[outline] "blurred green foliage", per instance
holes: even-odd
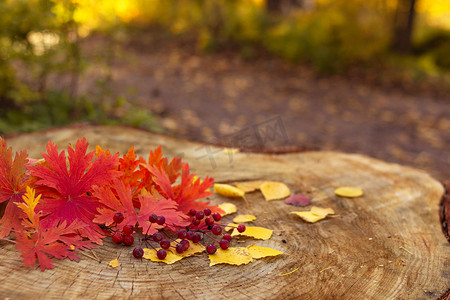
[[[99,88],[104,94],[95,98],[77,94],[79,78],[89,62],[82,54],[79,31],[82,25],[75,19],[80,7],[76,1],[66,0],[0,0],[0,133],[7,133],[39,130],[53,126],[60,126],[75,122],[86,121],[104,124],[126,124],[154,130],[159,129],[153,116],[144,110],[137,113],[131,104],[121,99],[115,99],[104,86]]]
[[[411,56],[400,56],[392,52],[392,29],[397,1],[383,0],[314,0],[314,7],[293,7],[281,12],[267,11],[264,0],[28,0],[0,0],[0,132],[25,131],[40,129],[50,126],[66,124],[70,121],[94,121],[104,123],[119,123],[155,129],[155,120],[149,112],[138,109],[129,102],[109,92],[107,88],[100,88],[101,94],[89,98],[78,94],[78,82],[81,75],[90,62],[81,49],[81,41],[93,32],[101,32],[112,37],[125,29],[145,28],[155,25],[174,35],[194,37],[198,48],[207,53],[227,49],[237,51],[245,58],[268,52],[294,62],[308,63],[323,72],[340,72],[355,67],[362,68],[384,64],[393,69],[410,70],[419,78],[432,74],[442,74],[444,70],[450,70],[450,30],[441,27],[429,25],[421,14],[417,19]],[[446,0],[436,0],[432,11],[437,12],[446,8]],[[66,78],[65,83],[50,86],[49,81],[61,78]],[[428,7],[422,2],[432,0],[420,0],[422,12]]]

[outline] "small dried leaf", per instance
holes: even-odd
[[[253,261],[253,259],[246,247],[231,247],[226,250],[220,249],[222,248],[217,249],[216,253],[209,255],[210,262],[210,266],[223,263],[228,264],[234,265],[238,265],[247,264]]]
[[[257,219],[256,218],[254,215],[237,215],[233,220],[234,223],[240,223],[251,222]]]
[[[247,247],[248,250],[253,259],[257,259],[266,257],[271,256],[276,256],[284,253],[281,251],[266,247],[263,247],[255,245],[252,245]]]
[[[237,212],[237,206],[231,203],[223,203],[217,206],[225,212],[221,214],[223,216],[235,213]]]
[[[225,231],[229,231],[234,229],[237,228],[238,224],[233,223],[229,223],[224,229]]]
[[[109,263],[109,267],[110,266],[114,268],[118,267],[119,265],[118,259],[117,258],[113,260],[112,259]]]
[[[322,217],[326,217],[326,216],[331,214],[335,214],[334,210],[330,208],[322,208],[314,206],[312,206],[310,211],[314,214]]]
[[[237,185],[235,186],[246,193],[248,192],[252,192],[259,189],[262,184],[266,182],[267,181],[249,181],[245,182],[236,182],[233,184]]]
[[[214,190],[216,193],[226,197],[239,198],[241,198],[245,196],[245,192],[234,186],[226,184],[221,184],[218,183],[214,184]]]
[[[304,207],[311,204],[311,200],[308,196],[301,194],[294,194],[287,198],[284,202],[287,204],[288,204],[299,207]]]
[[[153,261],[158,262],[163,262],[167,264],[172,264],[182,259],[183,259],[183,257],[175,254],[170,251],[167,251],[167,255],[165,259],[164,260],[160,260],[157,256],[156,252],[161,249],[162,248],[156,248],[156,251],[153,249],[144,248],[144,253],[143,258]]]
[[[363,195],[363,190],[359,188],[351,187],[339,187],[334,191],[337,196],[351,198],[359,197]]]
[[[167,250],[171,251],[174,254],[183,258],[191,256],[202,252],[206,250],[205,246],[199,243],[195,243],[191,242],[190,243],[189,249],[180,254],[178,253],[177,253],[175,248],[177,244],[182,240],[178,239],[175,241],[171,242],[172,247]]]
[[[268,229],[261,227],[249,227],[247,225],[245,231],[241,233],[235,228],[232,233],[231,236],[243,236],[252,237],[256,239],[268,240],[271,236],[273,232],[273,230]]]
[[[300,217],[305,221],[307,222],[314,223],[323,219],[328,215],[330,214],[334,214],[335,213],[333,209],[329,208],[322,208],[314,206],[313,206],[310,211],[294,211],[289,213],[294,214],[295,214]]]
[[[309,211],[292,211],[294,212],[290,212],[290,214],[295,214],[301,218],[305,221],[310,223],[314,223],[321,220],[325,218],[326,217],[319,216],[314,214]]]
[[[286,184],[285,184],[281,182],[264,182],[260,187],[260,189],[266,201],[277,200],[285,198],[289,196],[290,195],[290,191]]]

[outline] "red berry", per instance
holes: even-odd
[[[181,243],[179,243],[176,245],[176,249],[177,253],[181,253],[180,254],[184,252],[185,248],[184,247]]]
[[[184,229],[180,229],[182,230],[179,230],[177,234],[179,239],[186,239],[187,237],[187,231]]]
[[[214,225],[211,229],[211,230],[214,235],[218,235],[222,233],[222,228],[219,226],[218,225]]]
[[[123,239],[123,234],[121,232],[117,231],[112,237],[112,239],[115,244],[119,244],[122,243]]]
[[[203,219],[205,215],[203,211],[197,211],[195,217],[195,218],[199,220]]]
[[[156,223],[157,215],[155,214],[151,214],[149,217],[149,221],[152,223]]]
[[[198,243],[200,241],[201,237],[199,233],[197,232],[196,231],[193,235],[192,240],[194,243]]]
[[[215,213],[214,212],[213,217],[215,221],[220,221],[221,219],[221,215],[219,213]]]
[[[198,226],[200,224],[200,220],[195,218],[192,220],[192,223],[194,226]]]
[[[192,231],[188,231],[187,233],[187,237],[185,237],[189,240],[192,240],[194,233]]]
[[[232,238],[231,235],[228,234],[224,234],[222,238],[224,240],[231,241]]]
[[[131,225],[125,225],[122,230],[124,235],[131,235],[134,231],[134,227]]]
[[[163,260],[166,258],[167,254],[167,252],[163,249],[161,249],[157,251],[157,255],[158,259]]]
[[[212,245],[208,245],[206,248],[207,253],[210,254],[214,254],[216,252],[217,248],[216,246]]]
[[[124,235],[123,238],[123,244],[127,246],[131,246],[134,242],[134,237],[131,235]]]
[[[134,248],[133,252],[133,256],[138,259],[142,258],[144,254],[144,250],[140,247],[136,247],[138,248]]]
[[[205,216],[210,216],[212,212],[211,211],[209,208],[205,208],[203,211]]]
[[[166,250],[170,248],[170,242],[167,240],[163,240],[161,241],[160,242],[160,247]]]
[[[189,212],[190,217],[191,216],[195,216],[197,211],[194,209],[190,209]]]
[[[159,242],[163,240],[163,236],[160,232],[156,232],[152,237],[155,242]]]
[[[221,240],[219,244],[221,248],[225,250],[228,249],[229,245],[229,241],[227,240]]]
[[[163,225],[165,222],[165,217],[163,216],[158,216],[156,219],[156,223],[159,225]]]
[[[208,225],[212,225],[214,224],[214,220],[213,217],[209,216],[205,219],[205,223]]]
[[[246,227],[245,225],[241,224],[239,224],[237,228],[238,232],[242,233],[243,232],[245,231]]]
[[[185,247],[184,248],[185,251],[189,249],[190,245],[189,241],[185,240],[183,240],[179,243],[181,244]]]
[[[116,224],[120,224],[124,219],[124,217],[122,213],[118,212],[113,216],[113,220]]]

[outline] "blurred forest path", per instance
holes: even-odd
[[[253,135],[262,127],[272,128],[275,132],[258,133],[265,136],[256,146],[271,148],[307,147],[311,149],[336,150],[351,153],[361,153],[390,162],[400,163],[425,170],[437,179],[450,180],[450,98],[425,92],[415,93],[401,88],[376,86],[358,78],[331,76],[319,76],[308,68],[291,65],[271,56],[247,61],[235,54],[225,53],[205,55],[198,52],[193,45],[177,41],[148,39],[144,37],[134,40],[123,47],[106,50],[108,46],[102,39],[90,40],[86,47],[89,53],[102,55],[105,51],[119,51],[121,55],[115,53],[108,70],[110,77],[110,92],[137,102],[140,106],[151,109],[157,116],[160,125],[171,135],[196,141],[229,145],[230,138],[235,142],[231,145],[247,148],[255,147]],[[82,92],[95,89],[94,79],[102,74],[101,67],[93,65],[86,73],[81,85]]]

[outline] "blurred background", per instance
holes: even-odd
[[[362,154],[423,169],[442,181],[450,177],[450,0],[101,0],[0,0],[0,135],[9,135],[77,123],[128,125],[187,139],[259,151],[286,152],[305,149],[336,150]]]

